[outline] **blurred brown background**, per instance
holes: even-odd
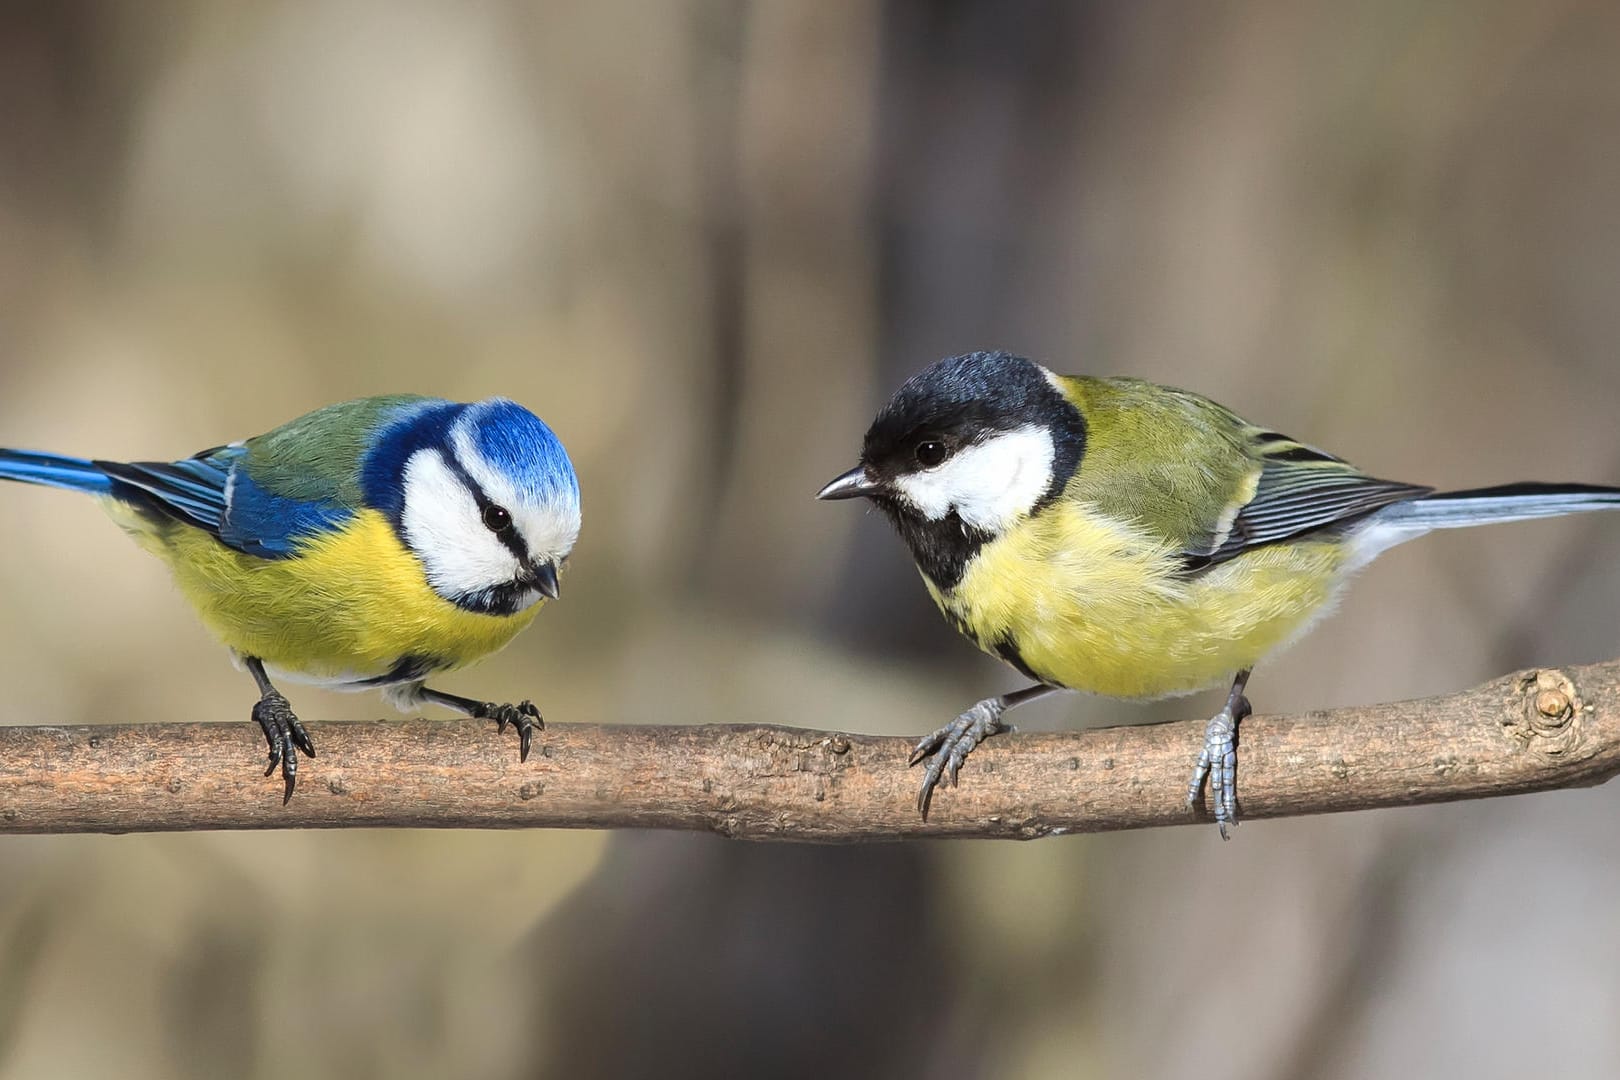
[[[510,650],[445,689],[539,700],[552,720],[761,720],[917,733],[1019,680],[954,638],[878,517],[810,497],[851,462],[871,412],[906,374],[947,353],[1004,346],[1073,372],[1136,374],[1189,386],[1389,476],[1453,487],[1531,478],[1620,482],[1620,6],[1598,2],[1108,4],[957,2],[196,2],[6,4],[0,17],[0,443],[116,457],[174,456],[259,431],[324,402],[384,390],[518,398],[562,434],[583,477],[587,525],[562,599]],[[1587,792],[1246,826],[1225,846],[1210,827],[1058,841],[809,849],[663,835],[398,833],[32,838],[0,840],[0,1077],[1102,1077],[1613,1076],[1620,1067],[1620,786]],[[1620,521],[1600,517],[1437,536],[1387,556],[1315,635],[1255,675],[1255,705],[1269,712],[1444,692],[1521,665],[1620,655]],[[82,498],[9,485],[0,491],[0,723],[222,719],[246,724],[252,692],[150,561]],[[1147,708],[1073,696],[1020,714],[1026,728],[1207,715],[1213,696]],[[306,719],[376,718],[382,702],[301,691]]]

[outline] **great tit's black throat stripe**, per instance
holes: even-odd
[[[496,505],[453,453],[441,449],[440,454],[446,466],[464,485],[473,496],[481,515],[490,507]],[[516,527],[510,526],[493,534],[522,564],[526,564],[529,557],[528,545],[521,532]]]
[[[1003,352],[954,357],[906,384],[876,418],[864,441],[862,463],[876,478],[905,474],[916,467],[915,450],[920,440],[939,440],[955,448],[999,433],[1034,427],[1047,431],[1054,444],[1050,484],[1030,510],[1036,515],[1059,498],[1082,463],[1088,430],[1082,413],[1036,363]],[[895,497],[879,495],[874,500],[893,522],[921,570],[940,590],[952,590],[960,581],[969,562],[995,534],[967,525],[954,510],[938,520],[928,521]]]
[[[1028,678],[1047,685],[1053,685],[1048,680],[1031,669],[1024,659],[1015,639],[1010,635],[1006,635],[994,642],[992,647],[995,654]]]
[[[879,505],[886,511],[910,550],[919,569],[941,590],[950,590],[960,583],[967,564],[985,544],[994,538],[992,534],[966,525],[954,510],[941,519],[930,521],[900,506],[893,499],[879,498]]]

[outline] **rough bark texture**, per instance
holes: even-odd
[[[263,778],[264,740],[251,723],[0,727],[0,833],[132,832],[219,829],[378,827],[527,827],[695,829],[754,839],[844,842],[920,837],[1032,838],[1060,833],[1128,829],[1209,820],[1181,802],[1203,729],[1203,718],[1172,724],[995,737],[971,756],[957,789],[942,788],[925,823],[914,808],[919,771],[905,768],[910,741],[762,725],[649,726],[551,725],[538,735],[530,761],[520,765],[511,733],[501,738],[487,722],[384,722],[311,725],[320,757],[302,761],[298,791],[284,807],[280,776]],[[1521,672],[1454,695],[1410,702],[1245,720],[1241,729],[1239,796],[1245,818],[1253,819],[1464,799],[1601,783],[1620,770],[1620,660],[1593,666]]]

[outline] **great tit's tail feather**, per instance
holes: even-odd
[[[101,495],[110,495],[113,489],[113,480],[90,461],[69,456],[20,450],[0,449],[0,479],[51,486]]]
[[[1594,485],[1525,482],[1485,488],[1439,493],[1387,507],[1378,514],[1378,523],[1421,528],[1449,528],[1541,518],[1591,511],[1620,509],[1620,488]]]

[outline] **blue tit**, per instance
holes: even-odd
[[[1208,778],[1213,813],[1223,837],[1237,820],[1236,729],[1249,707],[1244,694],[1250,671],[1262,658],[1297,638],[1330,609],[1353,573],[1390,547],[1437,529],[1620,508],[1620,487],[1527,483],[1440,494],[1430,488],[1372,478],[1339,458],[1254,423],[1197,394],[1130,378],[1066,377],[1004,352],[980,352],[941,360],[904,383],[866,433],[859,465],[824,487],[820,499],[871,498],[910,549],[928,590],[948,620],[977,645],[1035,681],[1029,688],[979,702],[915,746],[911,764],[927,761],[917,804],[923,815],[942,776],[954,784],[963,761],[982,740],[1006,729],[1001,718],[1008,709],[1065,688],[1139,700],[1191,692],[1231,680],[1225,707],[1209,721],[1187,795],[1195,805]]]
[[[118,462],[0,449],[0,478],[93,493],[137,543],[167,563],[182,593],[256,681],[260,697],[251,714],[269,742],[268,776],[280,765],[287,800],[296,786],[297,750],[314,757],[312,742],[271,676],[344,690],[378,689],[402,709],[430,702],[516,729],[523,759],[542,720],[533,703],[495,704],[427,688],[426,678],[462,667],[501,648],[532,621],[545,599],[558,597],[558,574],[574,545],[582,522],[577,478],[562,443],[536,415],[506,399],[463,404],[412,395],[377,396],[326,406],[263,435],[174,462]]]

